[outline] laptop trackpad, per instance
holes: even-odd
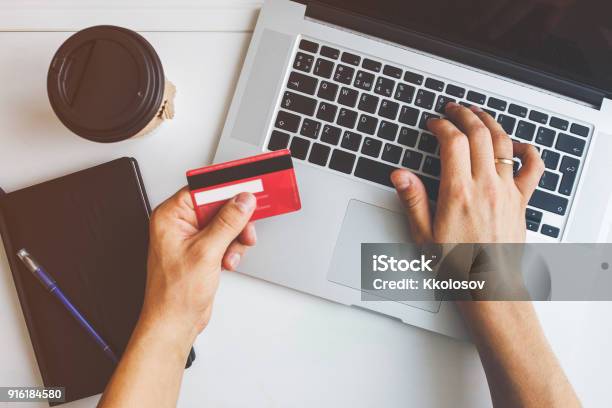
[[[405,215],[356,200],[351,200],[348,205],[339,236],[337,240],[328,275],[328,280],[361,291],[360,253],[361,249],[361,243],[400,243],[411,242]],[[406,305],[436,313],[440,306],[440,301],[428,301],[400,302]],[[367,301],[359,305],[367,308]]]

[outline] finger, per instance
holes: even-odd
[[[152,220],[151,224],[152,228],[161,224],[161,228],[165,228],[166,222],[172,222],[175,226],[177,221],[184,223],[185,231],[191,234],[195,234],[198,232],[198,228],[196,215],[193,209],[193,205],[189,191],[186,186],[184,187],[157,207],[153,213],[151,219]]]
[[[481,120],[490,131],[493,146],[494,158],[512,159],[513,155],[513,145],[512,141],[503,128],[493,117],[476,106],[469,107]],[[498,174],[503,178],[511,181],[513,177],[513,165],[498,163],[495,166]]]
[[[223,257],[222,264],[223,269],[230,271],[236,271],[244,255],[249,248],[238,241],[233,241],[230,245],[225,253]]]
[[[199,235],[198,240],[205,241],[208,250],[220,257],[226,250],[229,245],[237,238],[244,229],[253,213],[257,201],[252,193],[241,193],[225,204],[213,219]]]
[[[517,187],[527,202],[530,199],[537,186],[544,171],[544,164],[536,148],[532,145],[521,143],[514,143],[514,155],[521,159],[522,165],[514,180]]]
[[[249,246],[254,246],[257,241],[257,237],[254,223],[250,221],[240,234],[238,238],[239,242],[244,245]]]
[[[433,241],[433,231],[428,198],[425,187],[421,181],[417,176],[405,169],[400,169],[393,172],[391,176],[391,180],[394,185],[401,200],[407,211],[411,235],[415,243],[420,244],[428,243]]]
[[[478,116],[469,109],[455,103],[449,103],[446,107],[446,112],[447,116],[467,137],[469,142],[471,163],[472,175],[475,177],[489,176],[495,173],[492,142],[489,130]]]
[[[183,207],[187,206],[189,208],[193,209],[193,205],[191,202],[189,191],[187,187],[183,187],[173,195],[160,204],[156,209],[159,213],[159,211],[164,210],[164,212],[168,212],[171,208]]]
[[[466,135],[462,132],[452,123],[445,119],[430,119],[427,124],[428,128],[436,137],[440,145],[441,173],[441,177],[442,181],[449,180],[463,179],[467,180],[472,178],[469,142]]]
[[[178,203],[191,209],[194,209],[193,203],[190,192],[187,186],[185,186],[182,188],[173,196]]]

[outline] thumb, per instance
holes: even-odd
[[[428,198],[425,187],[421,181],[416,175],[405,169],[401,169],[394,171],[391,175],[391,180],[397,191],[399,197],[407,211],[412,237],[417,244],[429,243],[433,241],[433,231]]]
[[[256,207],[256,199],[254,194],[244,192],[239,194],[226,203],[200,234],[198,240],[202,240],[206,241],[207,249],[216,255],[221,256],[224,254],[227,248],[238,236],[243,231],[250,219]]]

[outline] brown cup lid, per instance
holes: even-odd
[[[98,142],[114,142],[126,139],[138,133],[154,118],[162,104],[165,80],[161,61],[150,43],[137,33],[124,28],[113,26],[96,26],[79,31],[66,40],[53,57],[48,73],[47,84],[48,95],[53,110],[64,125],[81,137]]]

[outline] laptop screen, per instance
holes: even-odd
[[[318,0],[321,2],[457,44],[465,46],[532,67],[552,74],[597,88],[612,95],[612,0],[387,0]]]

